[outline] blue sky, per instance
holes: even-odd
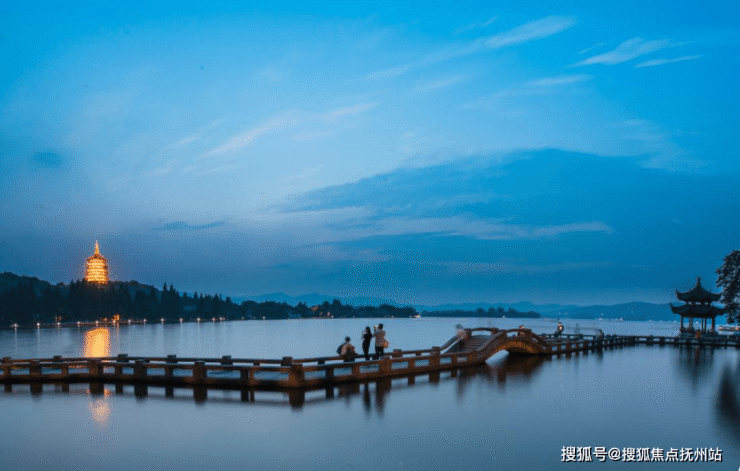
[[[738,147],[740,47],[740,5],[736,2],[610,2],[593,6],[555,2],[525,5],[431,2],[302,2],[181,6],[166,2],[110,5],[76,2],[0,2],[0,269],[60,282],[82,277],[82,262],[98,239],[117,279],[241,296],[281,291],[294,295],[316,292],[342,296],[374,296],[417,305],[461,302],[612,303],[635,300],[669,302],[674,288],[689,289],[698,275],[711,287],[723,256],[738,247]]]

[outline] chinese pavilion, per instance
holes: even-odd
[[[712,302],[719,301],[721,295],[712,293],[706,290],[701,284],[701,278],[697,277],[696,285],[691,290],[684,292],[680,292],[676,289],[676,295],[679,300],[685,302],[685,305],[677,306],[670,305],[672,311],[681,316],[681,320],[680,333],[694,333],[693,322],[697,318],[701,320],[700,332],[707,332],[707,323],[710,318],[712,322],[711,331],[715,332],[715,316],[724,314],[724,309],[713,306]],[[689,318],[689,324],[687,328],[684,328],[684,318]]]
[[[90,283],[103,284],[109,283],[107,259],[100,254],[98,243],[96,240],[95,247],[95,253],[86,260],[86,269],[85,280]]]

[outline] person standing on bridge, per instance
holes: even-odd
[[[555,333],[554,334],[555,337],[560,337],[564,329],[564,328],[563,324],[559,321],[558,321]]]
[[[383,324],[381,323],[374,327],[375,347],[375,359],[381,358],[384,354],[384,349],[387,345],[387,342],[385,338],[385,332],[383,329]]]
[[[364,331],[362,335],[362,347],[366,362],[370,360],[369,349],[371,340],[373,336],[370,330],[370,326],[367,326]]]

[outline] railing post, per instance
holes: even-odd
[[[439,367],[440,363],[440,347],[434,346],[436,347],[432,347],[430,356],[429,363],[430,366]]]
[[[193,371],[192,378],[193,382],[197,384],[201,384],[205,382],[207,375],[205,364],[203,361],[196,361],[193,366]]]
[[[280,366],[290,366],[293,362],[293,358],[289,356],[282,357],[282,358]]]
[[[41,376],[41,368],[39,362],[36,360],[32,360],[31,362],[30,360],[29,370],[29,374],[32,376]]]
[[[232,357],[231,355],[223,355],[222,358],[221,365],[223,365],[228,366],[233,365],[233,361],[231,361]]]
[[[395,358],[401,358],[402,356],[402,350],[398,349],[394,349],[392,352],[392,357]]]
[[[102,366],[100,360],[94,359],[96,360],[89,360],[88,365],[88,371],[89,375],[99,377],[102,375]]]
[[[165,378],[172,378],[173,376],[173,372],[174,368],[173,364],[177,363],[176,355],[167,355],[166,362],[164,366],[164,374]]]
[[[392,370],[392,363],[390,357],[386,357],[381,358],[379,365],[379,372],[381,375],[384,374],[390,374]]]
[[[292,386],[298,387],[303,385],[305,381],[305,375],[304,371],[303,364],[300,363],[290,364],[290,367],[288,379],[288,383]]]
[[[117,361],[119,362],[128,363],[129,359],[127,354],[119,354],[117,357]]]
[[[248,385],[250,384],[250,381],[253,376],[252,373],[252,368],[248,367],[242,367],[240,370],[240,380],[243,384]]]
[[[137,380],[143,380],[146,376],[146,372],[144,364],[141,360],[136,360],[134,364],[134,378]]]

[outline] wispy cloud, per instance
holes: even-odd
[[[518,97],[551,93],[561,87],[565,87],[590,80],[593,76],[585,74],[572,74],[549,77],[533,80],[504,89],[470,102],[466,103],[461,106],[462,109],[475,109],[488,106],[502,99],[513,97]]]
[[[346,116],[358,114],[374,108],[377,105],[374,103],[361,103],[355,105],[341,108],[331,111],[322,116],[324,120],[332,122],[335,121],[339,118]]]
[[[605,45],[607,43],[603,42],[600,42],[592,46],[579,50],[577,54],[579,55],[583,55],[588,53]]]
[[[322,114],[307,115],[292,111],[267,121],[249,130],[237,134],[227,140],[219,146],[205,153],[206,157],[214,157],[251,145],[260,136],[267,133],[300,126],[308,122],[334,122],[342,118],[363,113],[377,106],[377,103],[359,103],[354,105],[338,108]],[[334,130],[323,130],[318,132],[299,133],[292,136],[292,140],[300,141],[311,140],[315,138],[332,134]]]
[[[245,147],[252,144],[257,137],[265,133],[294,126],[299,122],[294,112],[272,119],[256,127],[244,132],[237,134],[229,139],[221,145],[207,152],[206,155],[211,156],[217,156],[233,150]]]
[[[484,46],[491,49],[525,43],[531,41],[545,38],[564,31],[576,25],[577,21],[573,17],[567,16],[550,16],[542,19],[529,22],[510,30],[490,37],[484,42]]]
[[[431,82],[417,84],[414,88],[415,91],[421,92],[425,92],[448,87],[456,84],[465,81],[466,77],[458,75],[452,77]]]
[[[648,60],[635,65],[635,68],[640,68],[656,66],[674,63],[699,59],[702,56],[696,55],[690,55],[688,56],[683,56],[675,58],[664,58]]]
[[[564,75],[556,76],[533,80],[524,84],[525,87],[536,88],[549,88],[573,84],[590,80],[593,76],[585,74],[573,74],[569,75]]]
[[[199,139],[199,136],[193,135],[195,136],[190,136],[183,139],[182,139],[173,145],[173,147],[179,147],[184,146],[193,142],[194,142]]]
[[[290,140],[300,142],[311,141],[323,138],[334,135],[336,131],[334,130],[326,130],[328,131],[323,131],[307,132],[303,133],[295,134],[290,137]]]
[[[362,80],[367,81],[372,81],[389,79],[393,79],[407,72],[410,66],[400,66],[397,67],[376,71],[361,77]]]
[[[479,29],[486,28],[498,20],[498,16],[493,16],[486,20],[487,21],[473,23],[462,26],[458,28],[455,32],[455,34],[459,34]]]
[[[608,52],[596,55],[574,64],[574,66],[581,66],[597,64],[614,65],[629,61],[646,54],[652,53],[665,48],[672,44],[667,40],[656,40],[646,41],[641,38],[637,37],[628,40],[622,43],[614,49]]]
[[[612,263],[600,261],[594,262],[565,262],[550,264],[525,264],[512,261],[490,262],[470,262],[453,261],[437,263],[441,266],[458,275],[483,274],[509,274],[531,275],[560,273],[602,268],[612,266]]]
[[[325,242],[354,240],[380,236],[397,236],[427,234],[434,234],[450,236],[460,236],[480,240],[517,240],[551,238],[567,233],[590,232],[612,233],[613,229],[608,225],[599,221],[579,222],[570,224],[545,226],[514,224],[505,222],[459,217],[391,217],[378,219],[374,212],[367,212],[367,208],[357,208],[353,211],[349,211],[345,208],[347,218],[337,218],[340,212],[334,212],[332,222],[326,221],[322,235],[325,239],[316,242]],[[311,212],[315,221],[320,221],[315,217],[319,212]],[[367,215],[359,218],[357,213]]]
[[[177,222],[168,223],[163,226],[152,229],[155,231],[180,232],[199,231],[216,227],[223,226],[227,221],[216,221],[211,223],[201,224],[190,224],[183,221],[175,221]]]
[[[420,59],[408,65],[380,70],[366,75],[360,78],[365,81],[396,78],[415,68],[431,65],[476,53],[488,49],[497,49],[546,38],[569,29],[577,24],[576,18],[569,16],[551,16],[531,21],[509,30],[490,36],[477,39],[473,41],[459,43],[426,55]]]

